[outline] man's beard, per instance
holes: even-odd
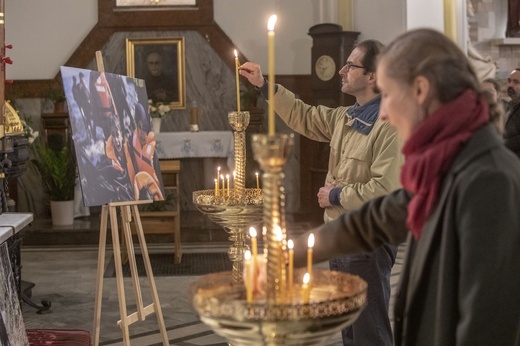
[[[511,87],[510,86],[507,90],[507,92],[511,99],[511,102],[516,103],[520,102],[520,97],[516,94],[515,90]]]

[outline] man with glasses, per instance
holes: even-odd
[[[346,211],[360,207],[368,200],[388,193],[400,187],[399,176],[402,159],[400,153],[401,143],[394,128],[389,124],[378,119],[379,106],[381,98],[376,85],[376,58],[383,46],[379,41],[367,40],[356,44],[345,65],[339,72],[342,77],[341,91],[356,97],[356,103],[349,107],[330,108],[323,106],[310,106],[295,98],[294,94],[280,85],[275,85],[275,111],[293,130],[313,140],[330,143],[329,167],[325,183],[318,193],[318,203],[324,210],[325,223],[334,220]],[[390,294],[390,272],[395,260],[397,248],[385,245],[370,254],[344,256],[330,261],[330,269],[358,275],[368,282],[367,306],[358,319],[350,328],[342,331],[343,345],[392,345],[392,333],[388,313]],[[245,77],[260,90],[263,96],[267,98],[268,81],[263,77],[259,64],[247,62],[240,66],[240,74]]]

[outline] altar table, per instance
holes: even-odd
[[[156,151],[158,158],[162,161],[176,159],[181,160],[180,183],[180,195],[181,211],[197,211],[192,202],[192,193],[197,190],[213,188],[215,175],[218,166],[222,166],[222,170],[223,174],[232,174],[234,167],[234,137],[232,131],[201,131],[199,132],[161,132],[155,134],[156,142]]]

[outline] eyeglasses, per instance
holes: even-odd
[[[356,65],[350,62],[348,62],[345,64],[345,68],[346,72],[349,72],[352,67],[360,68],[365,69],[366,69],[365,67],[360,65]]]

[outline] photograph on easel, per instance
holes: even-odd
[[[63,85],[68,105],[73,143],[77,160],[84,206],[104,205],[113,202],[124,202],[142,200],[164,201],[164,190],[155,148],[156,142],[148,107],[148,98],[144,80],[116,74],[62,66],[61,71]]]

